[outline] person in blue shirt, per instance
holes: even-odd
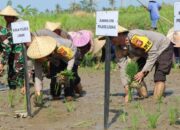
[[[157,23],[160,17],[159,12],[160,8],[161,10],[161,5],[157,2],[155,1],[157,0],[150,0],[148,5],[148,9],[150,13],[151,23],[151,25],[152,29],[156,30],[157,28]]]

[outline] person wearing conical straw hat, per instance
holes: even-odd
[[[60,22],[55,22],[47,21],[45,25],[45,29],[47,29],[55,33],[65,39],[70,39],[70,35],[66,32],[63,30],[62,31],[61,24]]]
[[[58,29],[60,29],[60,24],[58,23],[48,22],[47,24],[46,22],[45,28],[37,31],[32,34],[35,36],[47,36],[51,37],[55,39],[57,43],[57,48],[55,52],[58,52],[58,50],[63,50],[60,48],[66,49],[66,50],[71,52],[72,50],[72,57],[68,59],[67,58],[59,57],[55,57],[55,55],[52,55],[51,60],[48,61],[49,66],[47,66],[49,71],[47,75],[48,75],[49,78],[51,78],[50,89],[50,95],[51,93],[50,99],[58,99],[61,93],[61,84],[58,83],[56,76],[59,73],[65,70],[66,69],[73,72],[75,76],[73,77],[75,77],[74,81],[76,81],[76,74],[74,71],[74,66],[73,68],[74,62],[74,55],[76,52],[76,47],[73,45],[71,40],[69,39],[67,39],[69,35],[65,32]],[[42,74],[41,70],[43,62],[37,58],[38,59],[35,58],[35,85],[36,93],[37,97],[41,95],[41,91],[43,86],[42,83]],[[74,95],[73,90],[73,83],[69,85],[71,86],[66,87],[66,85],[64,90],[65,92],[65,96],[67,101],[73,100]],[[29,56],[32,59],[34,59],[33,57]],[[63,32],[63,36],[61,36],[62,32]],[[55,89],[58,87],[60,89]]]
[[[154,99],[158,99],[162,97],[164,93],[165,89],[165,85],[166,77],[170,72],[172,64],[173,46],[173,44],[167,37],[160,33],[151,31],[136,29],[132,30],[128,30],[123,27],[119,26],[118,32],[119,32],[117,37],[110,37],[110,39],[115,46],[116,44],[116,47],[124,49],[128,51],[128,53],[124,56],[120,58],[119,59],[119,64],[122,64],[127,62],[128,61],[128,57],[132,57],[141,58],[145,59],[145,63],[144,60],[140,61],[142,68],[134,77],[135,82],[136,81],[141,82],[144,78],[152,69],[155,65],[154,82],[155,82],[154,91]],[[125,92],[126,94],[125,98],[125,102],[129,102],[127,93],[128,89],[128,84],[125,88]],[[147,89],[144,94],[141,95],[143,96],[147,96]],[[124,68],[123,64],[121,67]]]
[[[78,78],[79,76],[79,81],[75,83],[75,84],[74,88],[76,93],[81,94],[79,95],[83,96],[85,91],[83,91],[83,88],[81,84],[81,79],[78,74],[78,68],[84,57],[88,52],[91,53],[95,52],[96,50],[94,46],[92,35],[93,35],[91,31],[87,30],[79,30],[81,31],[73,32],[69,32],[70,37],[71,36],[73,44],[77,47],[77,51],[75,56],[75,60],[74,67],[76,68],[77,76]]]
[[[42,80],[43,80],[42,74],[43,70],[43,64],[46,63],[50,63],[50,65],[48,68],[50,67],[50,73],[49,77],[51,78],[50,89],[50,93],[53,99],[58,99],[61,93],[61,84],[59,84],[57,78],[57,74],[66,69],[69,70],[73,69],[72,66],[73,65],[71,60],[73,60],[74,54],[73,50],[70,48],[71,46],[67,44],[66,45],[60,42],[62,39],[50,37],[51,36],[35,36],[28,49],[27,52],[28,57],[34,60],[35,60],[35,89],[36,89],[34,101],[35,105],[38,106],[43,104],[43,103],[42,99],[41,102],[38,102],[38,99],[42,97],[42,90],[43,84]],[[72,85],[69,86],[64,88],[64,92],[66,100],[69,101],[73,100],[73,90]]]
[[[23,47],[23,45],[21,44],[13,44],[12,38],[11,27],[11,23],[14,22],[18,21],[19,14],[10,6],[7,6],[7,7],[1,10],[0,12],[0,16],[3,16],[6,23],[6,28],[1,27],[0,30],[0,39],[1,45],[3,49],[2,56],[0,63],[0,71],[2,72],[4,65],[6,65],[7,64],[9,69],[8,72],[8,84],[10,89],[13,90],[17,88],[18,87],[22,88],[21,90],[23,94],[25,90],[24,83],[24,65],[23,61],[24,58],[22,53]]]
[[[178,66],[176,67],[180,67],[180,31],[174,31],[174,28],[172,28],[168,31],[167,35],[168,39],[175,44],[174,47],[174,52],[175,64]]]

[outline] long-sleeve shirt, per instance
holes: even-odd
[[[162,6],[158,3],[154,1],[150,1],[148,5],[148,9],[150,13],[151,20],[154,20],[159,19],[160,15],[159,17],[159,11],[161,7]]]
[[[62,45],[69,48],[73,51],[74,55],[72,59],[68,61],[67,62],[68,66],[67,64],[67,70],[72,70],[72,69],[74,65],[75,59],[75,55],[77,51],[77,48],[75,47],[70,39],[65,39],[53,32],[47,29],[43,29],[38,31],[34,33],[33,34],[33,35],[38,36],[48,36],[52,37],[57,41],[57,45],[58,47]],[[35,86],[37,91],[41,90],[43,85],[42,83],[43,77],[42,75],[43,71],[43,67],[42,63],[41,63],[36,60],[34,61],[35,71]],[[50,60],[50,62],[57,66],[60,64],[60,57],[55,54],[57,53],[53,54],[52,55],[49,60]]]
[[[144,54],[145,53],[142,53],[142,57],[146,56],[147,58],[146,63],[143,68],[142,70],[143,72],[146,71],[151,71],[159,55],[170,45],[170,41],[167,37],[160,33],[151,31],[148,31],[137,29],[133,30],[131,30],[128,35],[128,38],[131,39],[134,35],[145,36],[151,41],[153,45],[152,46],[149,51]],[[136,49],[136,52],[138,52],[140,51]]]

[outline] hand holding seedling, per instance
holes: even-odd
[[[144,76],[144,73],[141,71],[137,73],[134,77],[134,79],[140,83],[142,80]]]

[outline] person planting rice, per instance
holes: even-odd
[[[97,47],[99,46],[94,46],[93,43],[92,36],[92,32],[91,32],[87,30],[81,30],[77,32],[69,32],[70,35],[72,39],[74,46],[78,47],[77,48],[77,51],[75,55],[74,69],[77,70],[74,72],[78,75],[76,75],[78,78],[79,79],[78,82],[75,83],[75,87],[74,88],[76,93],[81,94],[79,95],[83,95],[84,91],[83,93],[81,82],[80,82],[81,80],[78,74],[78,67],[83,59],[86,53],[91,53],[96,52],[94,51],[98,49]]]
[[[43,76],[42,78],[43,67],[45,63],[46,65],[48,76],[50,78],[51,78],[50,88],[50,92],[51,96],[50,99],[58,99],[61,93],[61,83],[60,85],[57,79],[57,74],[66,69],[70,71],[72,70],[73,72],[74,59],[73,59],[75,52],[76,54],[76,49],[73,45],[71,40],[62,38],[62,37],[54,32],[52,31],[60,29],[59,28],[60,23],[53,23],[49,24],[48,22],[48,28],[46,25],[46,29],[42,29],[32,34],[35,35],[34,40],[28,49],[27,53],[30,58],[35,60],[35,86],[36,92],[34,100],[35,104],[39,105],[43,104],[43,100],[38,100],[39,98],[42,99],[42,93],[41,91],[43,86],[42,83]],[[69,101],[73,100],[74,93],[73,92],[73,83],[69,84],[71,85],[65,87],[64,92],[67,101]],[[49,48],[54,47],[51,51],[46,52],[45,54],[41,55],[42,52],[48,50],[48,46]],[[34,52],[36,48],[32,47],[37,45],[37,49],[39,46],[39,50],[35,53]],[[46,40],[47,36],[50,41],[48,44]],[[47,43],[46,47],[44,44]],[[50,43],[50,42],[54,42],[52,43]],[[76,80],[76,79],[77,78],[73,79]]]
[[[171,43],[172,42],[175,44],[174,49],[174,54],[175,62],[173,63],[177,64],[178,67],[180,67],[180,31],[174,31],[174,28],[171,28],[168,32],[167,36],[170,41],[171,39]]]
[[[6,28],[2,27],[0,27],[0,41],[2,49],[0,64],[0,72],[3,72],[5,64],[6,65],[8,65],[8,85],[10,89],[10,90],[14,90],[18,87],[21,88],[21,93],[23,94],[25,93],[24,80],[24,63],[23,48],[23,44],[14,44],[12,39],[11,24],[11,23],[16,22],[21,20],[19,18],[18,20],[19,14],[10,6],[5,7],[0,13],[1,16],[3,16],[6,22]]]
[[[166,77],[170,72],[172,64],[173,47],[173,43],[165,36],[159,33],[151,31],[145,30],[136,29],[132,30],[127,30],[126,28],[119,26],[118,31],[118,36],[116,37],[110,37],[110,39],[115,46],[116,46],[116,50],[118,59],[118,63],[121,69],[121,78],[125,91],[125,102],[128,102],[128,88],[129,90],[127,75],[126,77],[125,70],[128,62],[128,58],[134,59],[138,59],[137,61],[139,65],[142,65],[142,69],[136,74],[135,73],[134,80],[135,80],[139,82],[143,82],[144,77],[152,70],[153,66],[155,66],[154,80],[155,84],[154,89],[154,99],[159,99],[163,94],[165,90],[165,85]],[[147,90],[145,86],[145,84],[142,88],[141,86],[140,92],[141,96],[146,97],[147,97]]]

